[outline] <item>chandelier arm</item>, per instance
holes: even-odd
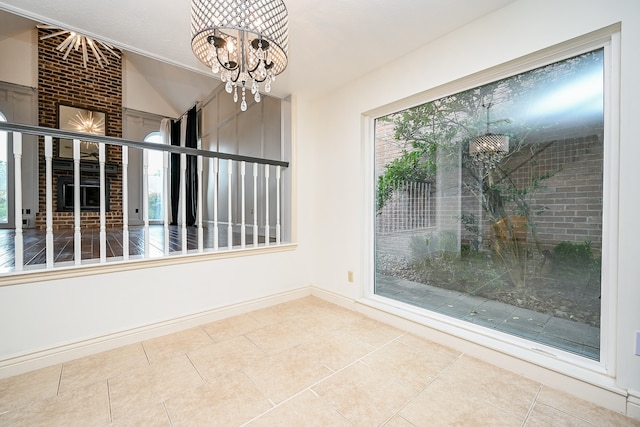
[[[236,63],[236,67],[229,67],[224,63],[221,61],[217,53],[217,49],[215,57],[219,65],[228,71],[234,71],[240,68],[239,67]]]
[[[98,43],[111,53],[118,58],[120,58],[120,54],[116,53],[112,45],[106,43],[99,40],[96,40],[97,44]]]
[[[71,43],[69,43],[65,53],[63,57],[63,60],[66,60],[70,52],[72,51],[74,44],[72,41]]]
[[[43,36],[39,39],[41,40],[45,40],[49,38],[55,37],[66,33],[70,31],[67,30],[63,30],[44,36]],[[41,28],[45,28],[43,27],[38,27]],[[50,28],[55,28],[53,27],[52,27]]]
[[[82,37],[81,42],[82,50],[83,64],[85,68],[87,67],[88,57],[87,46],[86,39]],[[102,67],[101,63],[100,66]]]
[[[65,40],[56,47],[56,50],[63,52],[67,47],[70,43],[72,48],[74,39],[75,36],[71,34],[70,34]]]
[[[233,83],[237,83],[238,80],[240,76],[240,70],[239,66],[234,70],[237,72],[235,77],[230,79]],[[233,70],[228,70],[231,71],[235,71]]]
[[[248,73],[253,80],[257,83],[261,83],[267,80],[268,75],[262,79],[259,79],[254,76],[253,72],[255,72],[259,66],[262,61],[260,60],[256,66],[250,71]]]

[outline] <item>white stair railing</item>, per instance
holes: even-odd
[[[106,264],[112,261],[127,262],[160,256],[193,255],[210,252],[238,250],[248,248],[247,233],[252,235],[251,248],[258,248],[282,244],[281,206],[282,200],[282,168],[289,167],[287,162],[204,151],[181,147],[161,145],[10,123],[0,123],[0,131],[12,131],[14,172],[13,180],[14,196],[14,269],[2,275],[43,270],[54,270],[60,267],[83,267],[94,263]],[[45,195],[38,226],[43,228],[41,252],[45,255],[43,261],[25,264],[24,229],[22,222],[23,199],[23,134],[44,136],[44,177]],[[163,150],[163,225],[152,234],[148,208],[149,170],[148,149]],[[73,219],[71,229],[66,229],[68,222],[56,224],[63,214],[55,211],[56,190],[55,180],[59,167],[72,174],[73,196],[73,209],[65,218]],[[175,230],[169,226],[169,161],[171,153],[179,154],[180,196],[180,221]],[[122,217],[121,228],[107,223],[109,200],[107,173],[120,173],[122,185]],[[85,243],[95,235],[89,228],[96,227],[95,223],[84,222],[88,216],[82,208],[89,196],[89,185],[84,181],[98,174],[98,233],[99,253],[94,253],[95,242]],[[141,174],[143,227],[130,226],[128,211],[130,206],[129,177],[132,172]],[[186,165],[189,158],[195,158],[196,162],[195,227],[187,228]],[[220,160],[226,160],[226,245],[221,246],[219,240],[221,184],[222,186]],[[63,168],[54,157],[54,138],[72,139],[73,158]],[[96,143],[98,147],[97,168],[81,159],[81,144]],[[112,146],[121,147],[121,164],[108,170],[108,152]],[[142,165],[138,172],[130,163],[131,149],[142,150]],[[56,243],[58,236],[71,234],[73,245]],[[122,244],[120,252],[114,251],[114,245],[107,242],[117,234]],[[208,166],[210,188],[206,192],[203,177],[205,170],[204,165]],[[247,179],[253,181],[253,191],[247,191]],[[163,243],[151,242],[158,235],[163,235]],[[63,251],[69,251],[62,260],[56,259]],[[40,233],[39,229],[25,229],[32,234]],[[214,200],[205,200],[205,193]],[[205,210],[206,205],[213,207],[210,211]],[[179,236],[172,242],[170,236]],[[246,218],[249,211],[253,219]],[[164,250],[154,250],[164,245]]]

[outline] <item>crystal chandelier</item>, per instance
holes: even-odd
[[[239,100],[238,87],[241,91],[241,110],[246,112],[247,106],[245,91],[249,88],[256,102],[260,102],[260,84],[264,82],[264,92],[270,92],[272,81],[287,67],[288,37],[288,12],[282,0],[192,0],[191,19],[192,50],[197,58],[212,70],[214,75],[219,75],[228,93],[233,93],[234,101]]]
[[[72,50],[78,51],[82,49],[82,55],[84,68],[87,68],[88,59],[91,52],[97,61],[100,67],[104,68],[103,61],[107,66],[109,63],[107,57],[100,49],[103,48],[118,58],[121,56],[116,53],[114,46],[108,43],[100,41],[73,31],[68,30],[49,25],[38,25],[37,28],[49,30],[54,29],[60,30],[51,34],[43,36],[39,40],[43,40],[61,35],[66,35],[65,39],[56,47],[57,51],[64,52],[63,60],[66,60]]]
[[[486,129],[486,133],[472,139],[469,143],[469,153],[472,159],[482,164],[490,169],[494,169],[509,151],[509,138],[507,135],[490,133],[489,128],[490,124],[502,122],[510,122],[509,118],[492,122],[489,121],[489,111],[493,104],[489,103],[488,105],[482,104],[486,111],[487,116]]]

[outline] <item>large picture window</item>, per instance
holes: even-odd
[[[599,49],[376,119],[375,127],[376,210],[375,215],[375,290],[376,294],[599,361],[600,357],[601,269],[603,249],[604,49]]]

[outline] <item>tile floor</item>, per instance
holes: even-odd
[[[520,376],[314,297],[307,297],[187,330],[6,379],[0,380],[0,426],[355,426],[430,426],[447,425],[468,426],[640,426],[638,422],[552,389]]]

